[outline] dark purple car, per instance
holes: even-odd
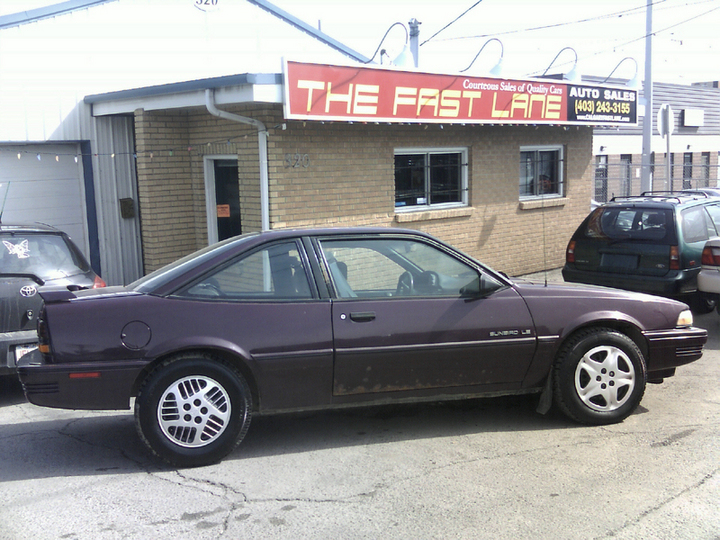
[[[135,396],[135,417],[141,438],[156,455],[177,466],[195,466],[217,462],[236,447],[249,428],[251,415],[393,402],[455,399],[487,395],[541,393],[539,410],[547,411],[552,401],[571,418],[582,423],[604,424],[622,421],[637,408],[647,384],[673,375],[676,367],[700,358],[708,332],[694,327],[687,305],[673,300],[605,288],[512,281],[426,234],[392,228],[277,231],[236,237],[201,250],[126,286],[99,290],[47,292],[38,328],[40,351],[25,357],[18,371],[28,399],[37,405],[78,409],[127,409]]]

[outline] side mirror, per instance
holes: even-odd
[[[481,280],[480,275],[466,285],[459,289],[459,293],[462,298],[475,298],[481,296]]]
[[[481,274],[459,290],[460,294],[462,298],[477,298],[486,296],[499,289],[502,285],[495,280],[484,275]]]

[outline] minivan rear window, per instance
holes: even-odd
[[[673,213],[669,210],[658,208],[636,208],[632,207],[624,208],[620,207],[606,208],[601,207],[595,210],[589,217],[585,232],[585,237],[615,240],[645,240],[649,241],[674,243],[676,238]]]

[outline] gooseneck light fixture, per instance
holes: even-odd
[[[575,57],[573,66],[567,73],[563,74],[563,78],[571,82],[578,82],[580,79],[576,69],[578,60],[578,56],[576,51],[571,47],[565,47],[561,49],[543,73],[541,77],[545,76],[550,68],[558,58],[564,51],[568,50],[572,51]]]
[[[631,60],[635,65],[635,69],[633,77],[626,82],[626,86],[635,89],[639,88],[640,84],[638,79],[638,75],[639,67],[637,61],[632,57],[625,57],[618,63],[610,73],[602,82],[603,83],[607,82],[612,76],[619,67],[623,63],[627,60]]]
[[[382,48],[383,43],[392,29],[396,26],[401,26],[405,32],[405,42],[402,50],[397,57],[389,62],[392,65],[400,67],[414,67],[414,61],[408,45],[409,39],[409,32],[407,27],[402,22],[394,22],[388,29],[379,44],[375,52],[367,63],[371,63],[380,52],[380,62],[382,65],[384,56],[389,56],[386,50]]]
[[[497,63],[494,67],[490,69],[489,74],[490,75],[495,77],[500,76],[502,69],[502,65],[504,53],[504,48],[502,43],[499,39],[495,38],[491,38],[484,43],[469,65],[464,69],[460,71],[462,73],[470,69],[484,49],[488,44],[494,41],[500,43],[500,57]]]

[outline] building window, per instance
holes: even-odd
[[[417,150],[404,150],[395,151],[395,209],[415,209],[419,207],[438,207],[467,205],[467,149]]]
[[[693,166],[693,153],[684,153],[683,160],[683,189],[687,189],[692,188]]]
[[[563,171],[563,147],[522,147],[521,151],[520,166],[520,180],[519,193],[521,198],[551,196],[562,196],[564,192]]]
[[[703,182],[701,187],[708,187],[710,184],[710,152],[703,152],[701,155],[701,175]]]
[[[608,184],[608,155],[596,155],[595,176],[595,191],[594,200],[598,202],[607,202]]]

